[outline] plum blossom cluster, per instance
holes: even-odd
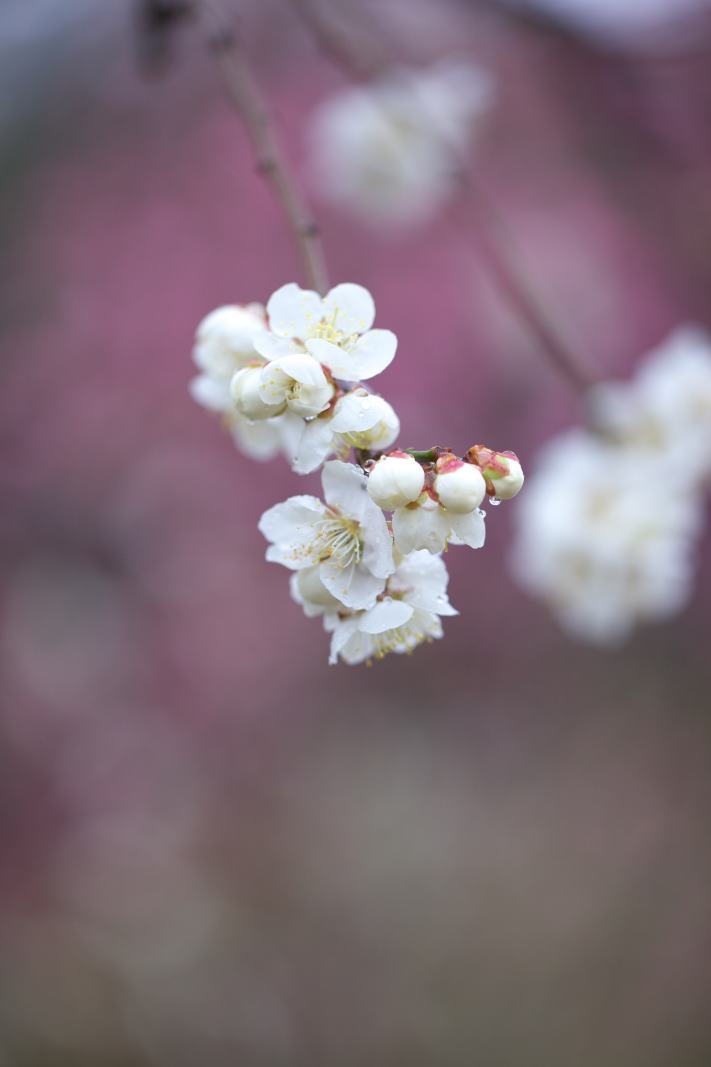
[[[700,328],[679,327],[643,361],[634,379],[627,383],[605,383],[594,388],[589,396],[591,429],[565,432],[549,442],[541,454],[516,517],[517,532],[512,553],[512,570],[524,588],[545,600],[563,627],[574,636],[601,644],[617,644],[629,636],[637,624],[672,617],[687,604],[693,589],[697,541],[703,524],[703,495],[711,475],[711,340]]]
[[[448,574],[442,555],[451,544],[482,548],[485,538],[485,499],[506,500],[518,494],[524,474],[516,455],[475,444],[462,457],[440,446],[422,451],[391,448],[399,433],[399,420],[389,403],[362,384],[386,368],[394,357],[398,343],[392,331],[373,328],[375,309],[371,294],[360,285],[342,283],[323,296],[292,283],[277,290],[265,305],[227,306],[210,313],[198,327],[193,357],[200,372],[190,385],[192,396],[202,406],[219,414],[240,448],[253,459],[267,459],[282,452],[296,473],[307,474],[322,466],[323,497],[297,495],[266,510],[258,525],[269,544],[266,557],[291,571],[291,595],[308,617],[320,617],[331,638],[330,662],[354,664],[414,650],[421,643],[443,636],[441,617],[456,614],[447,597]]]
[[[321,105],[313,116],[309,133],[313,175],[326,195],[372,224],[411,225],[428,221],[448,198],[476,125],[489,106],[493,93],[492,79],[484,70],[468,62],[440,62],[428,69],[394,68],[366,85],[346,88]]]

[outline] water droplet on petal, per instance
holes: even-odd
[[[490,505],[495,507],[499,505],[503,502],[500,499],[494,496],[489,499],[489,501]]]

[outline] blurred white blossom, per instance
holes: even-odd
[[[222,416],[238,447],[246,454],[255,459],[268,460],[278,454],[283,444],[282,425],[275,419],[252,422],[238,411],[230,391],[230,384],[235,373],[255,362],[264,362],[254,347],[254,339],[266,329],[266,313],[262,304],[253,303],[245,306],[227,305],[215,309],[204,318],[198,326],[192,355],[200,373],[191,380],[189,388],[192,398],[204,408]]]
[[[320,106],[313,118],[310,135],[313,174],[325,193],[373,224],[400,225],[419,223],[432,216],[451,192],[460,161],[467,148],[475,124],[490,103],[493,85],[489,74],[471,63],[448,61],[426,69],[397,68],[368,85],[345,89]]]
[[[596,387],[591,397],[591,409],[594,422],[605,433],[627,448],[654,456],[672,474],[675,486],[696,488],[711,476],[711,339],[700,327],[684,326],[675,330],[643,360],[634,379],[628,383],[605,383]]]
[[[627,452],[579,429],[557,436],[546,445],[515,513],[517,529],[512,554],[512,571],[524,588],[546,601],[564,628],[575,636],[603,644],[615,644],[628,636],[637,623],[666,618],[679,612],[691,596],[695,562],[694,543],[701,521],[699,500],[692,494],[675,491],[674,474],[658,456]]]

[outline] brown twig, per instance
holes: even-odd
[[[330,14],[326,16],[321,0],[291,0],[293,7],[311,33],[319,50],[350,78],[357,82],[368,82],[384,71],[387,65],[384,56],[362,46],[362,42],[356,47],[350,37],[341,28]]]
[[[459,158],[459,177],[462,188],[466,191],[477,213],[477,237],[481,257],[503,296],[536,338],[540,348],[554,368],[576,392],[583,392],[597,380],[587,365],[564,341],[514,263],[511,255],[504,250],[510,244],[501,213],[492,205],[488,195],[474,175],[465,159]],[[373,64],[369,68],[334,22],[326,18],[320,0],[292,0],[323,52],[346,73],[359,80],[373,76]]]
[[[273,126],[267,105],[249,67],[242,44],[234,27],[227,25],[213,6],[203,0],[199,8],[208,28],[208,44],[216,62],[226,94],[241,118],[256,157],[258,170],[270,184],[286,218],[295,243],[303,261],[307,284],[322,294],[328,289],[326,264],[319,230],[308,209],[285,157]]]
[[[492,200],[483,184],[474,177],[471,169],[460,172],[460,183],[477,218],[476,235],[480,256],[503,296],[538,342],[542,354],[546,356],[553,369],[578,393],[585,393],[598,379],[585,360],[566,342],[525,280],[511,253],[512,242],[502,215]]]

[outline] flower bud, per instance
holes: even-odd
[[[400,452],[395,452],[378,460],[370,473],[367,485],[368,493],[375,503],[385,510],[393,510],[405,506],[418,498],[424,487],[425,476],[421,465],[410,455]]]
[[[261,420],[280,414],[287,404],[272,405],[266,404],[262,399],[259,392],[262,370],[262,366],[250,366],[238,371],[231,380],[230,391],[237,410],[249,420]]]
[[[442,506],[455,513],[464,514],[471,513],[480,505],[486,494],[486,484],[480,470],[471,463],[465,463],[453,456],[446,455],[437,460],[437,475],[434,483],[434,487]]]
[[[508,500],[517,495],[524,483],[524,476],[522,467],[515,453],[509,451],[503,452],[496,452],[484,446],[474,446],[469,451],[468,455],[478,466],[487,482],[487,492],[500,500]]]

